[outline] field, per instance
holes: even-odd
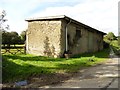
[[[12,82],[22,80],[29,79],[30,77],[34,77],[38,76],[42,74],[46,75],[55,74],[55,73],[57,74],[74,73],[78,71],[80,69],[86,67],[92,66],[100,63],[106,61],[104,60],[108,59],[109,53],[109,49],[106,49],[99,52],[84,54],[78,55],[72,58],[67,59],[63,58],[53,58],[40,56],[36,56],[28,54],[14,54],[16,55],[8,54],[3,54],[2,56],[3,76],[3,83],[10,82]]]

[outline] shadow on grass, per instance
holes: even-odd
[[[57,70],[58,71],[63,71],[68,73],[69,75],[72,72],[77,72],[80,68],[85,67],[91,66],[92,65],[96,63],[94,62],[89,61],[89,58],[85,58],[85,61],[83,58],[82,60],[76,57],[68,59],[65,64],[64,61],[67,59],[61,58],[56,58],[58,59],[52,58],[51,58],[40,56],[24,55],[3,55],[3,61],[2,59],[3,67],[3,74],[2,72],[3,76],[3,83],[19,80],[30,79],[30,77],[41,77],[41,74],[44,79],[44,80],[40,82],[44,82],[45,85],[49,83],[59,82],[59,81],[68,79],[68,76],[59,72],[59,73],[54,72]],[[43,66],[36,66],[40,63],[38,63],[34,65],[33,63],[33,65],[29,63],[23,63],[19,62],[19,64],[15,63],[19,59],[21,61],[42,61],[44,63],[50,64],[46,66],[48,67],[41,65]],[[102,52],[95,53],[95,56],[98,57],[105,57],[103,58],[107,57],[108,59],[108,54],[107,50],[103,52],[103,55]],[[77,57],[90,57],[94,55],[92,54],[83,54],[82,56],[82,54]],[[56,63],[55,65],[51,67],[50,65]],[[54,63],[49,63],[52,61]],[[49,80],[47,78],[48,75]],[[51,77],[52,79],[50,79]],[[50,82],[48,81],[50,80]],[[41,85],[43,85],[42,83]],[[13,60],[15,61],[12,61]],[[52,81],[53,79],[53,82]]]
[[[55,58],[42,56],[38,56],[28,55],[25,56],[24,54],[24,56],[20,55],[9,55],[11,54],[7,55],[4,55],[4,57],[8,58],[17,59],[15,60],[19,59],[25,61],[56,61],[54,62],[59,61],[70,60],[71,59],[83,57],[90,57],[94,56],[100,58],[108,58],[109,54],[108,52],[111,50],[108,49],[106,49],[99,52],[89,53],[87,53],[76,55],[73,57],[69,59],[61,58]]]
[[[14,59],[18,60],[16,59],[19,59],[25,61],[63,61],[67,59],[64,58],[55,58],[42,56],[38,56],[28,55],[24,56],[26,55],[23,56],[19,55],[4,55],[4,57]]]
[[[28,77],[37,76],[42,74],[46,74],[46,75],[55,73],[56,69],[57,71],[61,71],[61,70],[65,72],[78,72],[76,71],[80,69],[80,67],[83,67],[90,66],[91,62],[87,62],[86,64],[86,61],[77,60],[72,63],[67,62],[69,63],[67,64],[63,63],[63,64],[56,61],[55,64],[56,62],[55,66],[51,67],[50,65],[49,67],[50,63],[48,63],[49,65],[47,67],[39,66],[32,65],[28,63],[23,63],[19,62],[19,64],[17,64],[11,60],[9,60],[5,57],[3,57],[3,66],[2,70],[3,72],[2,74],[3,78],[3,82],[14,81],[19,80],[28,79]],[[31,56],[32,60],[34,60],[34,56],[33,59]],[[16,59],[14,58],[10,57],[13,59]],[[21,59],[23,59],[22,57]]]
[[[77,71],[84,67],[88,67],[93,65],[90,63],[94,63],[89,61],[88,62],[84,62],[83,60],[83,62],[78,60],[77,61],[71,64],[58,64],[57,66],[58,68],[63,70],[68,73],[74,73],[79,72]]]
[[[39,86],[42,86],[51,84],[55,83],[59,83],[70,78],[70,75],[69,74],[55,73],[51,72],[52,69],[57,69],[59,70],[64,68],[59,67],[53,68],[55,67],[42,67],[34,66],[29,64],[19,65],[11,61],[4,58],[3,59],[3,65],[2,72],[3,70],[2,77],[3,75],[2,80],[3,84],[7,83],[11,83],[23,80],[28,80],[28,83],[31,84],[37,81],[39,81]],[[34,80],[34,78],[37,78],[37,80]],[[12,83],[12,87],[14,86]]]
[[[27,77],[33,76],[39,74],[40,73],[44,73],[42,74],[46,73],[44,74],[52,73],[48,71],[47,68],[40,67],[34,66],[30,64],[26,64],[20,65],[8,60],[3,58],[3,62],[1,63],[3,63],[2,70],[3,82],[14,81],[23,79],[27,79]]]

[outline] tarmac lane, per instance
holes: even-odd
[[[54,84],[46,86],[40,87],[41,88],[47,88],[45,89],[50,88],[101,88],[103,90],[107,90],[111,88],[116,88],[116,89],[120,88],[120,86],[118,82],[120,79],[120,73],[119,75],[120,71],[119,64],[120,64],[119,62],[120,58],[119,58],[115,56],[115,57],[110,58],[112,59],[108,59],[105,63],[91,67],[81,70],[73,77],[68,80],[63,82],[59,84]]]

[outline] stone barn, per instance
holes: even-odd
[[[64,53],[70,53],[71,56],[82,53],[89,52],[95,52],[103,49],[103,35],[106,34],[93,28],[89,26],[75,20],[71,18],[64,15],[60,15],[60,16],[41,17],[40,18],[26,19],[27,22],[28,20],[28,27],[26,37],[26,52],[30,54],[32,54],[44,56],[59,57],[63,57]]]

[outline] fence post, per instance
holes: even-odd
[[[26,43],[25,41],[24,50],[24,54],[26,54]]]

